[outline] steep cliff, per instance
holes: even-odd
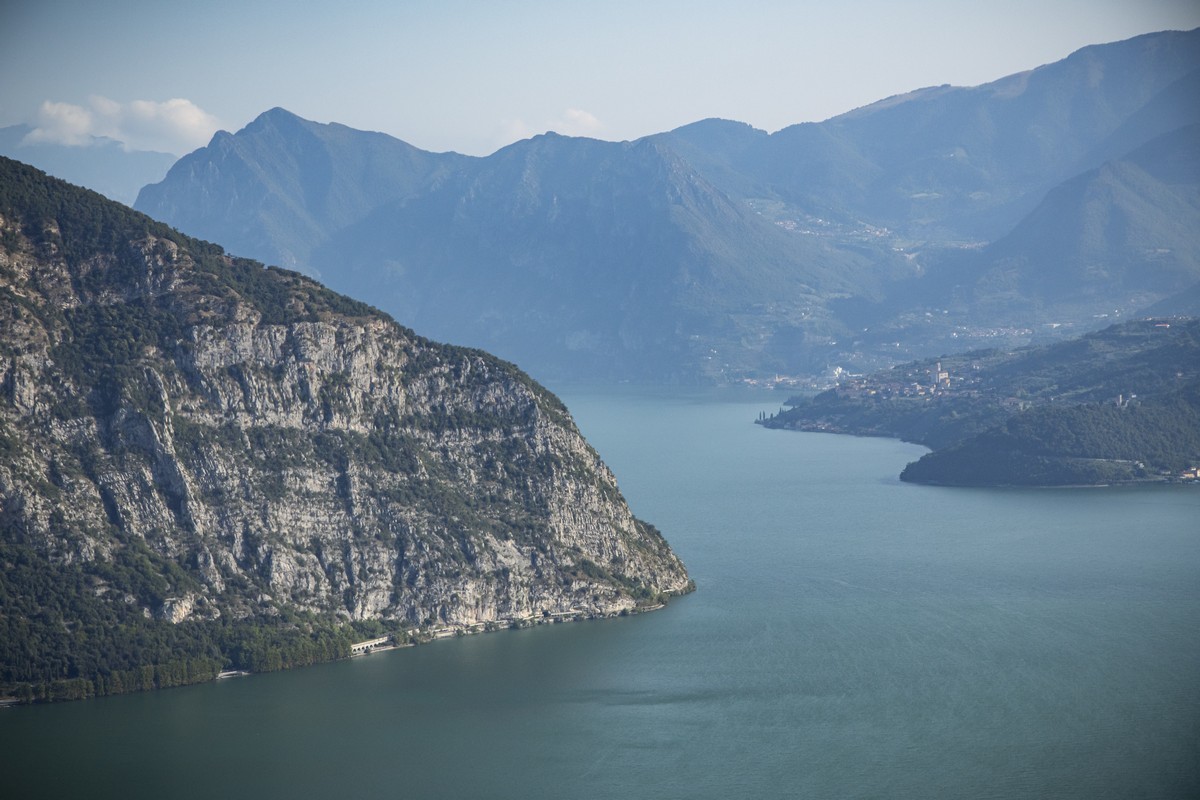
[[[691,586],[683,566],[654,528],[632,517],[609,471],[581,436],[562,403],[512,366],[484,353],[439,345],[421,338],[372,308],[340,296],[297,274],[237,259],[138,214],[12,161],[0,160],[0,528],[6,559],[0,619],[6,639],[22,638],[18,615],[51,630],[87,627],[65,613],[39,622],[45,601],[32,602],[15,581],[70,573],[58,589],[102,616],[128,606],[162,623],[230,624],[240,620],[386,621],[393,629],[446,628],[633,610]],[[1,682],[43,681],[6,656]],[[56,678],[89,678],[89,667],[66,658]],[[237,655],[221,651],[226,665],[239,666]]]

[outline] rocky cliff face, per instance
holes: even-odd
[[[350,620],[388,619],[427,629],[627,611],[690,588],[685,569],[656,530],[631,515],[610,472],[584,440],[559,401],[512,366],[482,353],[427,342],[373,309],[334,294],[299,275],[233,259],[141,216],[5,161],[0,201],[0,522],[4,539],[55,566],[128,562],[131,554],[155,566],[162,580],[143,587],[113,571],[89,570],[91,591],[171,621],[265,617],[298,610]]]

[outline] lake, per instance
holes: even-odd
[[[583,431],[612,467],[635,513],[659,527],[688,566],[699,590],[652,614],[459,638],[311,668],[146,694],[0,711],[4,796],[172,797],[695,798],[1135,798],[1200,797],[1200,490],[1188,487],[1048,490],[973,490],[905,485],[895,477],[923,448],[888,440],[763,430],[750,422],[780,398],[567,392],[563,396]]]

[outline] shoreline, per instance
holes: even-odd
[[[669,598],[685,596],[697,590],[694,581],[689,578],[684,589],[662,593],[663,600],[652,605],[636,606],[607,613],[593,613],[580,610],[572,610],[505,620],[496,620],[415,630],[407,633],[408,640],[370,647],[360,652],[353,652],[343,657],[272,671],[279,672],[363,657],[374,653],[412,647],[443,639],[508,630],[516,630],[538,626],[616,618],[657,611],[667,606]],[[83,697],[71,700],[25,702],[14,696],[0,697],[0,709],[25,706],[51,705],[60,702],[73,702],[160,691],[166,689],[217,683],[234,678],[251,677],[269,672],[258,673],[246,670],[223,670],[211,679],[189,684],[108,695]]]
[[[996,483],[956,483],[909,480],[899,477],[900,482],[913,485],[952,488],[998,489],[1097,489],[1129,487],[1151,485],[1170,485],[1189,486],[1200,485],[1200,479],[1186,478],[1173,475],[1160,476],[1102,483],[1040,484]],[[757,420],[753,422],[768,430],[827,434],[860,438],[885,438],[926,448],[930,453],[937,452],[925,443],[874,430],[855,430],[813,423],[788,425],[773,425],[766,421]],[[1059,456],[1065,459],[1077,457]]]
[[[480,622],[441,626],[415,630],[408,633],[409,641],[370,647],[359,652],[352,653],[349,658],[365,657],[374,653],[416,646],[439,640],[464,636],[530,628],[539,626],[617,618],[652,612],[667,607],[668,602],[660,602],[653,605],[638,606],[610,613],[597,613],[575,610],[503,620],[491,620]],[[686,590],[668,596],[679,597],[695,591],[694,582],[690,582]]]

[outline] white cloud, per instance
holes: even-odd
[[[37,126],[24,138],[28,142],[49,142],[74,146],[90,144],[92,133],[92,115],[84,108],[71,104],[45,101],[38,112]]]
[[[504,145],[533,136],[536,132],[522,120],[518,119],[502,120],[499,136],[500,144]]]
[[[520,119],[508,119],[501,122],[496,140],[500,146],[531,137],[539,132],[552,131],[568,136],[595,137],[604,129],[603,123],[593,114],[585,110],[568,108],[559,117],[549,120],[539,128],[532,127]]]
[[[566,135],[579,136],[590,136],[595,134],[603,128],[601,122],[592,114],[584,110],[576,109],[567,109],[560,122],[559,132]]]
[[[138,100],[125,104],[100,96],[91,96],[86,107],[68,103],[45,101],[39,110],[35,126],[24,140],[30,143],[44,142],[75,146],[84,146],[94,143],[94,137],[105,137],[119,141],[129,150],[152,150],[183,154],[204,145],[219,127],[218,119],[188,100],[177,98],[161,102]]]

